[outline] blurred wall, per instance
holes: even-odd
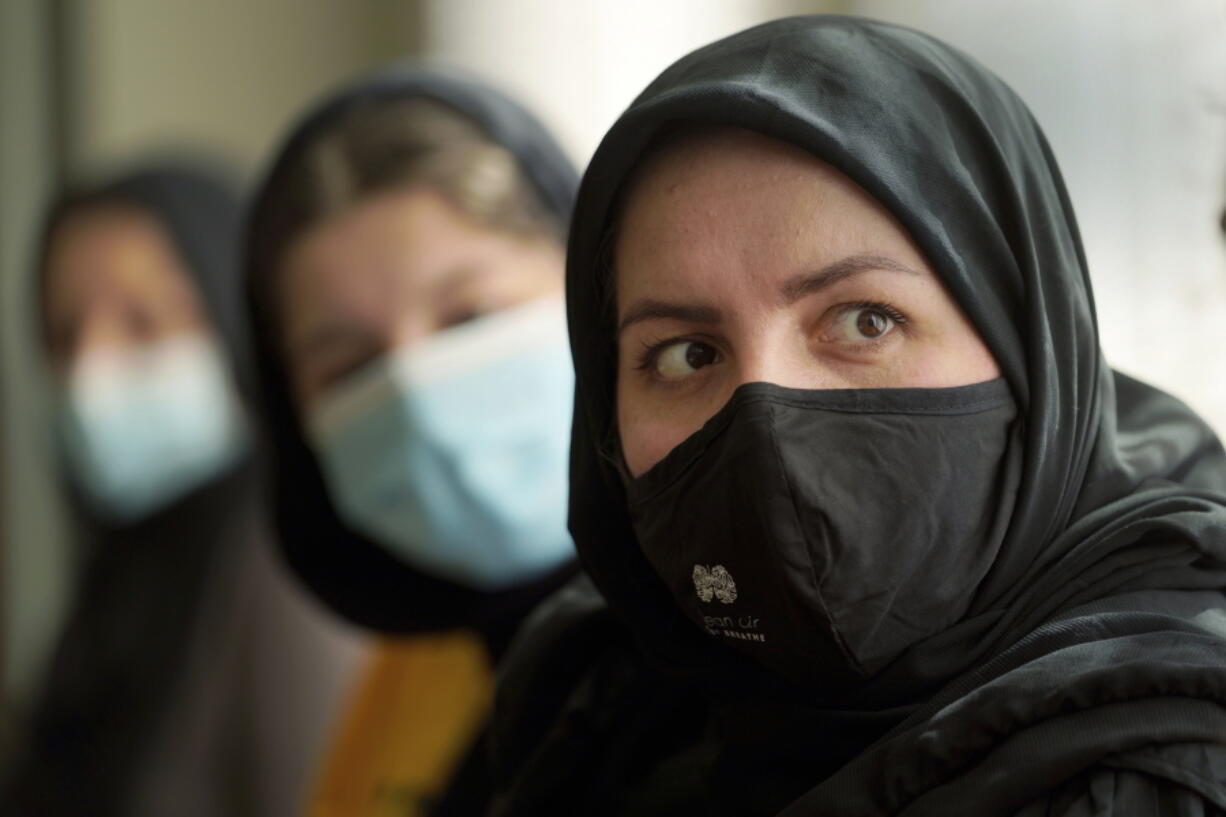
[[[415,49],[417,4],[382,0],[208,0],[77,0],[67,3],[66,38],[73,112],[68,142],[71,171],[85,170],[167,144],[201,145],[222,152],[251,167],[269,151],[289,119],[322,90],[359,71]]]
[[[40,417],[41,402],[37,399],[36,369],[29,357],[26,299],[20,273],[27,267],[30,242],[46,192],[54,183],[56,137],[51,49],[55,21],[49,5],[39,0],[9,0],[0,4],[0,151],[0,179],[4,180],[0,202],[0,463],[0,667],[4,684],[0,700],[0,737],[8,731],[7,711],[13,684],[40,660],[47,634],[56,628],[63,599],[64,556],[47,462],[27,436]]]

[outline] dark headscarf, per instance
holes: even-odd
[[[1212,431],[1185,406],[1162,392],[1110,371],[1100,351],[1089,273],[1072,208],[1050,148],[1027,108],[1004,83],[965,55],[921,33],[864,19],[805,16],[767,23],[697,50],[669,68],[636,99],[603,140],[584,177],[573,218],[568,257],[568,314],[577,379],[571,474],[571,527],[583,566],[649,658],[667,673],[706,687],[735,711],[724,734],[745,751],[724,778],[749,793],[758,812],[769,802],[785,803],[821,781],[894,727],[896,736],[955,698],[952,694],[924,703],[960,675],[959,695],[1008,671],[1010,645],[1025,644],[1031,657],[1067,649],[1065,662],[1033,676],[975,712],[1001,724],[1030,688],[1051,691],[1048,704],[1078,706],[1113,695],[1180,694],[1226,703],[1226,641],[1196,624],[1192,610],[1222,608],[1226,582],[1226,455]],[[1023,462],[1015,509],[990,570],[978,586],[965,587],[966,615],[943,631],[922,641],[844,700],[815,699],[814,691],[789,687],[691,625],[640,550],[630,521],[624,485],[606,444],[614,430],[616,345],[606,250],[622,187],[646,150],[671,130],[705,126],[743,127],[803,148],[844,173],[889,209],[910,234],[994,353],[1017,402],[1021,425],[1011,455]],[[907,763],[932,762],[905,783],[921,787],[951,772],[953,749],[941,761],[909,742],[885,764],[850,765],[838,800],[815,795],[808,806],[861,814],[849,792],[871,799],[909,796],[897,779]],[[1155,631],[1167,650],[1146,661],[1142,647]],[[1118,654],[1119,674],[1090,677]],[[764,766],[763,778],[747,785],[745,768]],[[1171,592],[1191,607],[1158,601]]]
[[[12,771],[14,786],[0,794],[0,807],[9,796],[20,814],[126,814],[151,741],[181,678],[202,597],[225,551],[250,544],[254,485],[252,460],[248,457],[212,481],[135,522],[116,524],[96,516],[70,481],[67,486],[78,534],[81,572],[71,610],[35,702],[23,748]],[[34,288],[41,320],[48,250],[58,227],[77,214],[104,207],[134,208],[154,218],[171,240],[241,381],[247,368],[236,269],[237,236],[241,217],[240,197],[228,173],[198,160],[167,160],[142,165],[102,183],[68,190],[49,208],[36,261]]]
[[[278,192],[294,183],[292,175],[300,157],[354,110],[386,103],[422,98],[444,104],[472,121],[494,142],[512,153],[546,207],[567,224],[578,176],[556,142],[533,115],[505,95],[473,79],[452,72],[405,64],[383,69],[330,95],[294,128],[273,163],[254,203],[248,229],[246,263],[256,364],[262,393],[262,407],[273,458],[274,513],[280,541],[289,563],[318,596],[341,615],[362,626],[388,632],[407,633],[471,625],[483,633],[497,651],[526,609],[575,570],[571,564],[536,582],[495,592],[474,590],[421,572],[340,520],[329,496],[316,457],[304,436],[301,418],[295,407],[276,329],[276,310],[271,284],[288,242],[302,231],[294,222],[304,216],[278,204]]]

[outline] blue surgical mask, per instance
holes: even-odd
[[[248,439],[246,421],[226,367],[215,344],[201,335],[183,336],[130,350],[87,352],[72,368],[65,384],[60,422],[68,460],[85,494],[101,515],[114,521],[130,522],[152,513],[204,485],[232,466],[246,450]]]
[[[331,498],[346,522],[422,571],[478,589],[497,590],[544,574],[574,556],[566,526],[568,457],[574,382],[561,299],[547,299],[494,314],[433,335],[410,349],[393,352],[325,395],[308,413],[308,432],[320,459]]]

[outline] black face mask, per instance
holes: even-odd
[[[1006,457],[1017,411],[1005,380],[999,379],[964,387],[935,389],[797,390],[759,382],[740,387],[716,417],[628,487],[631,515],[642,550],[687,615],[711,636],[735,646],[794,683],[835,691],[878,672],[907,648],[959,620],[972,603],[977,587],[994,561],[1011,515],[1020,471],[1018,457]]]

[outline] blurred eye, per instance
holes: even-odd
[[[883,304],[853,304],[846,307],[835,323],[837,340],[856,342],[878,340],[893,331],[898,325],[906,322],[906,318],[893,308]]]
[[[720,360],[719,352],[710,345],[697,341],[678,341],[669,343],[665,346],[654,351],[654,360],[648,361],[658,376],[664,379],[677,379],[685,377],[704,367],[714,364]]]
[[[481,310],[471,309],[469,310],[458,311],[445,315],[440,322],[439,329],[445,329],[455,327],[478,319],[485,316],[488,312]]]

